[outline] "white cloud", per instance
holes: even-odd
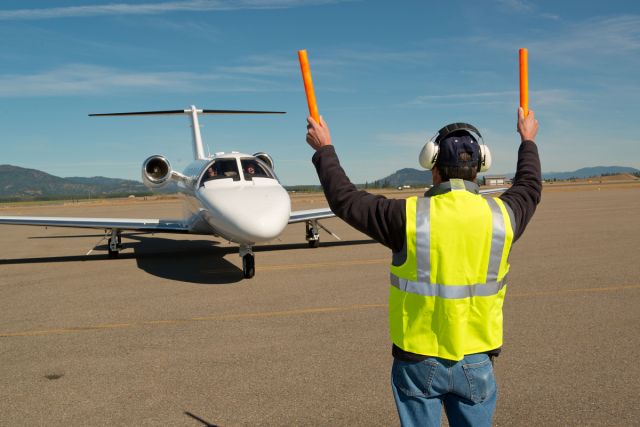
[[[175,85],[174,89],[185,88],[190,86],[196,77],[188,73],[147,73],[125,72],[111,68],[79,64],[72,64],[41,73],[22,75],[0,75],[0,96],[41,96],[91,94],[106,92],[113,89],[150,88],[158,88]]]
[[[540,14],[540,17],[551,20],[556,21],[562,20],[560,19],[562,18],[558,15],[549,13],[544,13]]]
[[[490,104],[511,102],[518,94],[514,91],[499,91],[495,92],[463,93],[457,93],[437,95],[425,95],[419,96],[408,102],[407,105],[419,106],[420,105],[431,105],[435,103],[439,105],[445,104],[448,105],[467,105]]]
[[[628,15],[624,16],[591,19],[582,23],[569,26],[567,32],[551,39],[530,43],[530,49],[545,53],[543,55],[561,59],[566,59],[574,57],[587,55],[592,56],[596,54],[610,56],[634,53],[640,49],[640,15]]]
[[[0,96],[14,97],[35,96],[72,96],[88,94],[100,94],[127,91],[159,90],[169,93],[175,93],[195,91],[204,92],[251,92],[290,91],[298,89],[299,68],[295,54],[266,54],[250,56],[235,64],[227,63],[200,72],[180,71],[139,71],[87,64],[67,64],[53,69],[25,74],[0,74]],[[333,73],[338,65],[347,67],[362,61],[375,62],[386,62],[393,58],[396,62],[404,60],[409,61],[415,60],[420,54],[412,51],[400,52],[389,52],[361,49],[358,56],[351,55],[347,49],[332,55],[314,58],[315,70],[326,75]]]
[[[246,62],[242,64],[222,66],[217,69],[222,73],[230,74],[253,75],[288,76],[295,74],[299,74],[299,67],[295,53],[287,58],[283,56],[269,55],[254,55],[245,59]]]
[[[508,9],[520,12],[525,11],[529,11],[533,9],[533,6],[528,2],[524,0],[496,0],[496,2],[508,8]]]
[[[407,147],[415,149],[421,149],[422,147],[435,132],[418,131],[416,132],[410,132],[391,134],[380,134],[374,137],[386,146]]]
[[[137,15],[158,14],[174,12],[205,11],[226,11],[250,9],[277,9],[337,3],[350,0],[188,0],[186,1],[179,1],[156,3],[116,3],[110,4],[28,9],[6,10],[0,10],[0,20],[29,20],[97,16],[120,15]]]
[[[442,107],[442,106],[503,105],[515,106],[519,101],[519,92],[515,91],[497,91],[495,92],[461,93],[456,93],[437,95],[427,95],[419,96],[400,106],[419,106]],[[547,89],[543,90],[530,91],[529,96],[532,102],[539,106],[559,106],[574,103],[584,102],[584,100],[579,98],[576,93],[563,89]]]
[[[504,51],[513,51],[514,45],[527,45],[532,60],[534,54],[536,59],[542,59],[549,62],[577,65],[584,64],[592,64],[594,60],[619,56],[623,56],[626,62],[636,61],[640,58],[637,54],[640,49],[640,15],[624,15],[620,16],[596,17],[576,23],[564,23],[555,30],[547,32],[539,37],[529,40],[508,40],[495,38],[481,37],[468,38],[466,41],[487,48],[492,48]]]
[[[345,68],[351,69],[360,64],[369,67],[373,63],[384,63],[405,64],[414,62],[422,63],[430,57],[430,53],[411,50],[394,52],[368,48],[331,50],[328,54],[319,53],[310,58],[313,66],[314,75],[330,76],[343,78]],[[300,71],[296,53],[286,54],[270,54],[254,55],[244,58],[242,63],[220,66],[215,69],[222,74],[246,76],[268,76],[289,79],[293,78],[298,79]],[[341,88],[337,91],[343,92],[348,89]],[[325,87],[324,90],[332,90]]]
[[[369,63],[374,62],[405,63],[422,63],[427,60],[431,59],[436,55],[425,50],[403,50],[405,51],[374,50],[366,48],[354,48],[337,50],[332,52],[333,61],[344,64],[349,64],[366,62]]]
[[[536,105],[543,106],[554,106],[563,105],[571,103],[583,102],[585,100],[578,98],[577,93],[562,89],[547,89],[549,90],[530,91],[530,98]]]
[[[276,82],[255,77],[247,77],[229,76],[219,72],[200,73],[176,71],[170,72],[150,72],[130,71],[107,67],[82,64],[72,64],[39,73],[22,75],[12,74],[0,75],[0,96],[12,97],[39,96],[71,96],[89,94],[113,93],[114,91],[159,90],[172,93],[193,91],[220,92],[261,92],[275,90],[284,90]]]

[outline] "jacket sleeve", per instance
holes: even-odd
[[[358,190],[351,182],[341,166],[334,147],[330,145],[321,148],[314,155],[312,161],[315,166],[327,200],[332,211],[340,218],[353,227],[396,252],[401,251],[405,241],[405,199],[388,199],[380,195],[374,195],[365,191]]]
[[[517,168],[512,187],[502,194],[499,198],[505,202],[513,211],[515,223],[514,225],[515,229],[514,242],[522,235],[528,223],[532,217],[541,198],[542,185],[541,178],[541,168],[537,145],[531,141],[523,141],[519,148],[518,155]]]

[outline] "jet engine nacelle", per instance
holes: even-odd
[[[274,163],[272,157],[266,153],[262,152],[258,152],[253,155],[255,157],[261,160],[266,163],[269,167],[270,169],[274,170]]]
[[[172,169],[170,163],[164,156],[159,155],[155,155],[148,158],[143,162],[142,171],[142,178],[145,185],[151,188],[160,188],[169,182],[172,176]]]

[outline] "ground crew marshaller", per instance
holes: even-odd
[[[502,307],[507,289],[508,257],[512,244],[522,235],[540,200],[542,187],[540,163],[535,139],[539,126],[532,110],[526,117],[521,107],[518,112],[517,129],[521,137],[515,178],[511,187],[498,197],[482,197],[475,182],[477,172],[486,170],[491,157],[486,147],[479,144],[480,132],[467,123],[455,123],[444,127],[425,146],[420,158],[422,165],[432,170],[433,186],[421,197],[391,199],[357,190],[342,169],[332,143],[328,126],[321,117],[319,124],[309,116],[306,140],[316,151],[312,159],[332,211],[349,224],[392,250],[389,293],[389,328],[393,345],[392,390],[402,426],[439,426],[443,404],[451,426],[491,426],[496,403],[496,385],[493,369],[493,358],[499,354],[502,344],[503,329]]]

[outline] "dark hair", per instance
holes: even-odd
[[[460,152],[458,158],[461,165],[453,167],[451,166],[443,166],[436,163],[435,168],[437,168],[443,183],[452,179],[461,179],[474,182],[477,175],[477,164],[471,164],[472,156],[466,152]]]

